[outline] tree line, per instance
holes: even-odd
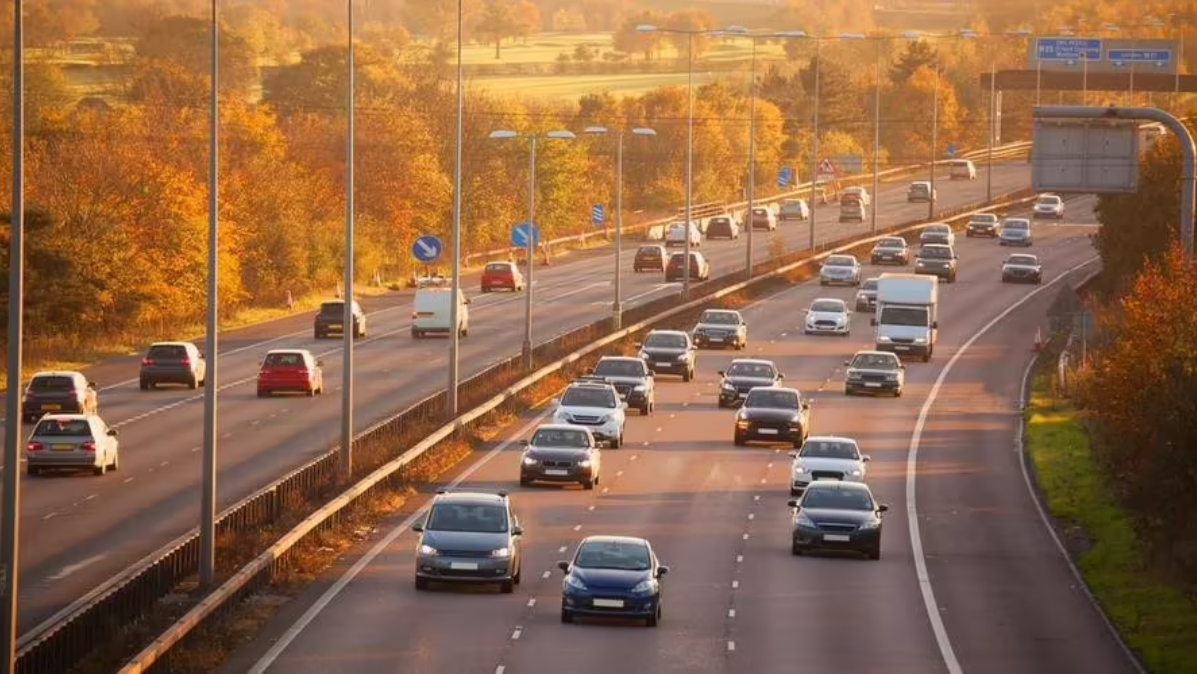
[[[1141,163],[1138,193],[1099,197],[1097,211],[1101,227],[1094,241],[1104,267],[1098,287],[1100,302],[1096,308],[1097,338],[1091,341],[1091,366],[1081,371],[1077,398],[1092,422],[1096,450],[1110,487],[1134,514],[1154,568],[1192,590],[1197,587],[1197,521],[1191,515],[1197,504],[1197,356],[1197,265],[1187,259],[1179,243],[1180,150],[1171,134],[1157,142]]]

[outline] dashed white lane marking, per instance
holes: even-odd
[[[161,461],[159,465],[160,468],[169,465],[169,461]]]
[[[616,477],[620,477],[623,475],[623,471],[621,470],[616,472]]]
[[[750,536],[750,534],[746,532],[742,534],[742,539],[744,540],[748,540]]]
[[[760,501],[761,496],[758,494],[759,495],[754,495],[753,499],[755,500],[753,501]]]
[[[560,546],[558,550],[559,555],[560,554],[564,554],[567,550],[567,546]]]
[[[580,530],[582,525],[580,524],[576,524],[578,525],[574,525],[573,529],[575,532]]]
[[[595,506],[594,505],[590,505],[589,507],[588,505],[588,511],[592,512],[595,510]]]
[[[636,461],[638,457],[638,455],[632,455],[629,460],[630,461]]]
[[[84,499],[85,503],[86,501],[90,501],[98,497],[98,494],[90,494]]]
[[[734,608],[729,608],[728,610],[727,617],[730,618],[734,618],[736,614],[736,612]]]
[[[739,588],[739,581],[737,580],[733,580],[731,585],[733,590]]]
[[[131,476],[124,479],[123,482],[124,483],[126,484],[133,481],[134,479],[135,478]]]
[[[774,465],[774,464],[770,462],[770,463],[767,464],[767,469],[772,469]]]
[[[511,638],[513,640],[519,640],[523,632],[522,627],[517,627],[513,632]]]
[[[52,512],[42,517],[43,521],[49,520],[57,516],[59,514],[56,512]]]
[[[766,478],[762,478],[760,481],[761,484],[765,484],[767,483],[767,479]]]
[[[544,571],[542,574],[542,579],[546,579],[550,578],[552,572],[548,571]]]
[[[498,665],[495,670],[495,674],[504,674],[505,672],[505,666],[503,665]]]
[[[727,644],[727,649],[729,652],[733,652],[736,650],[736,646],[735,641],[731,641],[729,640]]]
[[[754,513],[750,513],[747,515],[747,519],[749,520],[753,520],[754,518]]]
[[[601,491],[601,493],[608,493],[609,489],[608,487],[603,487]]]
[[[537,601],[536,598],[530,598],[527,603],[527,607],[531,608],[535,606]]]
[[[220,436],[220,439],[226,439],[232,436],[234,432],[228,432]]]
[[[191,448],[190,452],[195,453],[195,452],[199,452],[201,449],[200,445],[195,447]]]
[[[671,413],[669,417],[671,419],[676,418],[676,414],[675,413]]]
[[[736,558],[736,562],[738,563],[742,563],[744,558],[743,555],[737,555]]]

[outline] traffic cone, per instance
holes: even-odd
[[[1040,352],[1042,349],[1043,344],[1042,341],[1041,329],[1037,327],[1036,330],[1033,346],[1033,351]]]

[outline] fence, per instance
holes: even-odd
[[[401,482],[403,468],[445,438],[516,397],[521,391],[570,364],[575,363],[624,337],[637,333],[665,319],[707,304],[713,300],[734,293],[835,253],[856,249],[881,237],[853,238],[843,245],[823,253],[800,251],[789,254],[788,259],[766,262],[758,266],[762,273],[749,281],[742,281],[743,273],[734,273],[703,284],[704,296],[679,306],[677,297],[667,297],[633,308],[625,314],[630,327],[619,331],[612,330],[610,318],[576,329],[537,347],[536,357],[553,359],[531,375],[499,390],[486,402],[448,423],[406,451],[398,451],[396,458],[356,484],[310,516],[198,604],[166,632],[139,654],[121,672],[130,673],[146,671],[170,653],[186,636],[209,620],[220,618],[244,598],[270,581],[272,573],[286,563],[287,553],[308,535],[322,530],[335,523],[338,513],[376,490],[389,488]],[[554,351],[553,344],[576,343],[584,339],[591,340],[584,348],[562,355]],[[888,228],[881,236],[912,232],[923,223]],[[1001,198],[1018,204],[1027,201],[1030,190],[1021,190]],[[958,210],[939,217],[966,216],[975,211]]]
[[[469,266],[496,260],[504,260],[522,250],[511,246],[487,251],[465,254],[462,264]],[[561,237],[547,241],[541,244],[551,248],[564,245],[584,245],[594,238],[609,236],[605,228],[576,235]],[[789,198],[809,198],[810,182],[793,186],[791,191],[753,200],[755,205],[773,203]],[[994,159],[1006,159],[1030,153],[1031,141],[1021,141],[994,148]],[[671,216],[623,227],[623,234],[647,231],[674,221],[677,217]],[[928,164],[902,167],[879,172],[880,179],[886,180],[915,171],[927,170]],[[840,181],[842,186],[871,184],[872,178],[871,173],[846,177]],[[958,158],[980,159],[987,156],[987,148],[961,154]],[[729,204],[723,203],[724,212],[746,208],[747,201]],[[936,161],[936,166],[948,163],[953,160]]]
[[[198,531],[192,530],[106,582],[19,638],[17,672],[24,674],[66,671],[93,653],[97,644],[108,642],[157,606],[158,602],[198,572],[199,544]],[[319,494],[339,471],[339,456],[335,448],[223,511],[216,524],[218,538],[265,529],[279,524],[284,516]],[[444,421],[445,390],[424,399],[400,413],[369,428],[354,438],[359,454],[382,450],[393,456],[406,456],[411,448],[402,446],[404,429],[425,427]],[[514,355],[461,382],[459,399],[462,410],[479,407],[524,376],[521,357]],[[615,331],[611,317],[563,333],[533,348],[533,360],[541,368]],[[625,311],[624,324],[634,325],[667,313],[678,306],[677,295],[668,295]],[[816,251],[797,251],[754,265],[754,278],[813,257]],[[742,270],[699,285],[691,290],[704,294],[698,301],[708,301],[715,294],[743,282]],[[1032,190],[1026,189],[996,197],[997,201],[1013,201],[1032,196]],[[936,221],[971,212],[969,207],[938,213]],[[919,224],[890,227],[889,232],[913,230]],[[454,428],[461,426],[460,420],[453,421]]]

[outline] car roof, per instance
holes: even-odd
[[[736,358],[732,360],[731,364],[741,363],[750,364],[757,364],[775,366],[774,362],[766,359],[748,358]]]
[[[472,504],[482,505],[483,504],[504,505],[508,502],[506,496],[494,493],[476,492],[448,492],[435,495],[434,503],[449,502],[453,503]]]
[[[1039,261],[1037,255],[1030,253],[1014,253],[1007,256],[1007,261],[1017,257],[1018,258],[1031,258],[1037,262]]]
[[[935,243],[930,243],[922,246],[922,250],[931,249],[950,249],[952,248],[949,244]]]
[[[859,445],[858,441],[853,438],[844,436],[828,435],[812,435],[807,438],[806,442],[820,441],[829,442],[844,442]]]
[[[923,186],[930,186],[930,182],[928,181],[913,181],[909,184],[912,186],[918,185]]]
[[[593,535],[585,537],[579,544],[579,546],[588,543],[617,543],[642,545],[651,548],[651,543],[646,539],[637,537],[614,535]]]
[[[843,300],[838,298],[824,297],[818,297],[811,301],[812,305],[817,302],[837,302],[843,304],[847,303]]]
[[[1029,223],[1031,219],[1024,217],[1007,217],[1003,219],[1003,222],[1024,222]]]
[[[925,226],[924,229],[927,230],[933,229],[938,230],[947,229],[951,229],[950,225],[946,223],[932,223]]]
[[[853,357],[864,355],[877,355],[888,356],[896,358],[899,356],[891,352],[882,351],[874,350],[860,350],[855,353]]]
[[[536,430],[559,430],[584,431],[590,434],[590,429],[581,426],[570,424],[556,424],[550,423],[548,424],[542,424],[537,427]]]
[[[871,494],[871,490],[867,484],[859,482],[850,482],[835,480],[815,480],[807,485],[806,490],[808,494],[813,489],[843,490],[844,491],[852,490],[864,492]]]
[[[162,341],[160,342],[155,342],[150,345],[151,348],[158,346],[191,346],[194,344],[190,342],[178,341]]]
[[[52,370],[47,371],[36,372],[31,378],[52,377],[81,377],[82,373],[78,371]]]
[[[312,355],[310,350],[299,348],[282,348],[280,349],[274,349],[267,352],[267,356],[274,354],[294,354],[298,353],[303,354]]]
[[[599,362],[607,361],[630,362],[644,363],[643,359],[630,356],[602,356],[599,360]]]
[[[801,392],[796,388],[773,385],[775,386],[771,386],[755,387],[751,389],[750,393],[758,391],[773,391],[792,392],[800,396],[801,396]]]
[[[670,335],[674,335],[683,336],[688,338],[689,334],[683,331],[673,330],[652,330],[647,334],[651,335],[656,334]]]
[[[724,313],[740,315],[740,311],[732,309],[727,309],[713,308],[711,309],[705,309],[702,314],[715,313]]]
[[[49,420],[63,420],[68,421],[87,420],[97,415],[78,413],[63,413],[61,414],[48,414],[41,417],[38,421]]]

